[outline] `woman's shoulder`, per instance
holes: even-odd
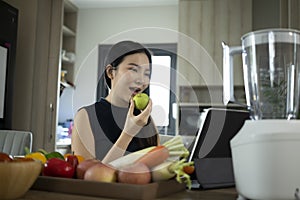
[[[100,99],[100,100],[94,103],[80,107],[78,110],[78,112],[82,110],[84,110],[88,111],[92,109],[93,110],[97,107],[107,107],[109,103],[103,98]]]

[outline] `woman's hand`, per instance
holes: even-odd
[[[146,125],[150,116],[152,108],[152,102],[150,98],[147,106],[140,114],[136,116],[133,114],[134,108],[134,103],[132,99],[130,101],[130,105],[123,131],[133,137],[142,129],[142,127]]]
[[[152,102],[150,98],[148,105],[139,115],[135,116],[133,113],[134,109],[134,103],[132,99],[130,101],[130,106],[127,115],[124,127],[122,133],[118,139],[114,144],[114,145],[109,151],[102,161],[104,163],[108,163],[124,155],[125,152],[129,144],[132,139],[148,122],[148,120],[150,116],[152,108]]]

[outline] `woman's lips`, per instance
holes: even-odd
[[[130,88],[130,89],[132,92],[132,96],[134,96],[142,90],[139,88]]]

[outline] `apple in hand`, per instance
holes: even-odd
[[[95,181],[112,183],[117,181],[117,170],[113,167],[109,165],[105,164],[101,163],[99,163],[89,168],[86,172],[84,176],[84,180]]]
[[[140,109],[138,110],[142,110],[145,109],[149,102],[149,96],[147,94],[143,93],[139,93],[137,94],[136,94],[133,98],[135,106],[135,108]]]
[[[91,167],[97,164],[98,163],[100,163],[100,160],[92,159],[89,159],[85,160],[81,162],[77,165],[76,172],[76,177],[79,179],[84,179],[84,176],[87,170]]]

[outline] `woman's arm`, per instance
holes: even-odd
[[[106,155],[102,161],[104,163],[108,163],[124,155],[125,152],[128,146],[132,139],[147,123],[150,116],[152,107],[152,103],[151,98],[146,108],[139,115],[135,116],[133,115],[134,105],[132,98],[124,127],[124,128],[119,138]]]
[[[74,122],[74,126],[72,132],[72,139],[71,148],[74,153],[82,156],[86,159],[90,159],[95,158],[95,146],[94,137],[91,129],[87,111],[83,109],[79,110],[81,111],[78,111],[75,117]]]
[[[102,162],[107,164],[114,160],[119,158],[124,155],[127,148],[133,137],[132,136],[128,134],[123,131],[117,141],[113,145],[109,151],[103,159]]]

